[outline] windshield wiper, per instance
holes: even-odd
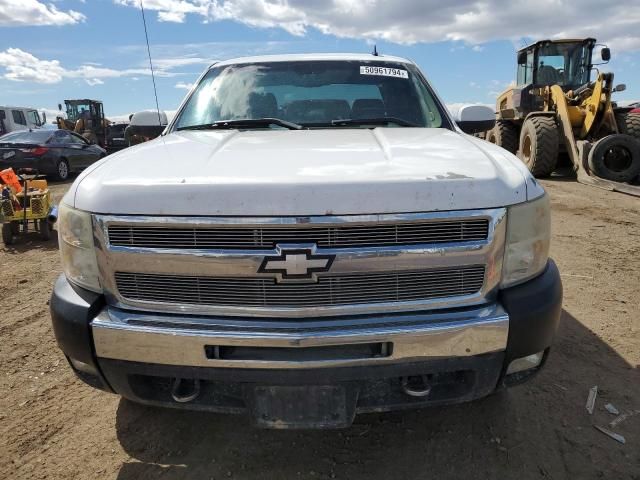
[[[271,125],[275,125],[287,128],[291,130],[299,130],[305,127],[295,123],[276,118],[259,118],[257,119],[246,119],[224,120],[218,121],[211,123],[179,127],[175,130],[199,130],[222,129],[235,129],[242,128],[267,127]]]
[[[383,117],[350,119],[336,119],[331,121],[331,126],[363,125],[379,125],[394,124],[409,127],[419,127],[420,125],[414,123],[400,118],[387,116]]]

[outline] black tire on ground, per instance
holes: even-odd
[[[8,246],[13,244],[15,239],[14,234],[14,229],[11,224],[12,223],[5,223],[3,224],[2,225],[2,239],[4,244]]]
[[[613,134],[605,137],[596,142],[591,149],[589,153],[588,160],[589,167],[592,173],[597,176],[609,180],[620,182],[627,182],[631,181],[640,174],[640,141],[629,135],[621,134]]]
[[[640,140],[640,113],[623,112],[625,113],[618,113],[615,115],[616,123],[618,127],[619,133],[629,135],[635,138]]]
[[[38,219],[38,224],[40,236],[42,240],[47,241],[51,239],[52,237],[52,228],[51,224],[46,220],[48,219],[40,219],[39,221]]]
[[[497,120],[493,129],[487,132],[486,140],[499,146],[514,154],[518,151],[518,128],[514,123],[503,120]]]
[[[70,174],[69,165],[66,159],[60,159],[57,164],[56,169],[56,178],[63,181],[68,179]]]
[[[537,116],[529,118],[525,121],[521,130],[519,147],[522,160],[535,177],[547,177],[555,170],[558,160],[559,144],[560,138],[558,128],[554,118],[549,116]]]

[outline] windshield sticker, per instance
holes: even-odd
[[[360,66],[360,75],[369,75],[384,76],[400,78],[408,79],[408,72],[405,70],[394,68],[374,66]]]

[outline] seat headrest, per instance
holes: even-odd
[[[352,114],[354,119],[377,118],[386,116],[385,106],[382,100],[378,99],[357,99],[353,102],[352,109]]]
[[[276,97],[271,93],[262,93],[252,92],[249,96],[249,110],[248,114],[249,118],[273,118],[278,116],[278,109]]]
[[[299,123],[327,123],[335,119],[347,119],[351,117],[351,108],[346,100],[332,99],[322,100],[302,100],[294,101],[287,105],[286,110],[286,116],[288,120]]]

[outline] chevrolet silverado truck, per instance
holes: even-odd
[[[464,107],[452,116],[416,65],[402,58],[373,55],[320,54],[252,57],[215,63],[203,73],[160,138],[116,153],[86,169],[73,184],[59,206],[58,228],[63,271],[54,288],[50,305],[55,336],[72,369],[85,383],[143,404],[248,415],[259,426],[277,428],[333,428],[349,426],[356,414],[470,401],[531,378],[544,364],[560,319],[562,291],[558,269],[549,257],[550,211],[548,196],[519,159],[504,149],[469,135],[491,127],[495,113],[483,106]]]

